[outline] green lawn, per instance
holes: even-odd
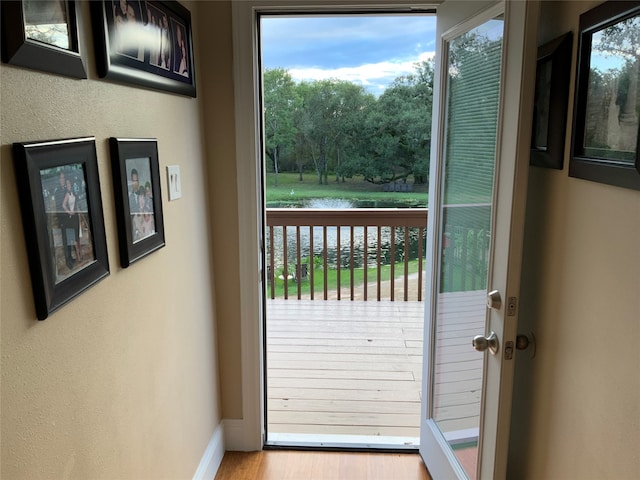
[[[448,292],[470,290],[475,282],[475,289],[486,289],[486,276],[482,274],[474,279],[473,274],[465,268],[458,265],[452,265],[450,274],[443,273],[441,291]],[[314,269],[314,292],[321,294],[324,290],[324,270],[319,267]],[[337,288],[337,269],[329,267],[327,273],[327,280],[328,290],[335,292]],[[284,281],[277,277],[282,274],[282,269],[277,269],[275,283],[275,298],[284,298]],[[361,288],[364,282],[364,268],[355,268],[354,273],[354,288]],[[342,287],[349,287],[351,283],[350,273],[348,269],[340,269],[340,283]],[[404,262],[397,262],[395,266],[395,281],[401,281],[404,274]],[[291,278],[288,282],[288,297],[297,297],[297,283]],[[391,267],[384,264],[381,268],[381,282],[390,280]],[[308,295],[310,291],[310,272],[308,278],[301,281],[301,295]],[[377,282],[377,267],[368,267],[367,272],[368,282]],[[418,269],[418,260],[410,260],[409,265],[409,274],[416,273]],[[267,296],[271,299],[271,285],[267,281]],[[463,289],[461,281],[464,269],[466,276],[465,286]],[[293,274],[294,268],[293,265],[287,274]],[[427,267],[423,261],[423,268]]]
[[[294,203],[310,199],[342,199],[354,201],[395,201],[405,203],[409,205],[427,207],[427,185],[413,185],[413,192],[384,192],[382,185],[375,185],[365,181],[361,177],[345,180],[345,182],[335,183],[335,177],[330,177],[328,185],[320,185],[315,174],[306,172],[301,183],[297,173],[278,173],[278,187],[275,187],[275,177],[274,173],[268,173],[266,180],[266,199],[268,203],[273,202]],[[413,183],[411,177],[408,183]]]
[[[273,206],[273,203],[277,203],[281,206],[295,206],[301,202],[312,199],[336,199],[349,200],[355,202],[381,202],[381,204],[370,205],[380,207],[399,206],[427,208],[428,199],[428,185],[424,184],[420,185],[413,184],[413,178],[409,177],[407,182],[412,184],[413,192],[385,192],[382,185],[375,185],[365,181],[360,177],[355,177],[336,184],[334,176],[329,178],[329,182],[326,186],[318,184],[317,176],[311,172],[305,173],[300,183],[298,173],[278,173],[278,187],[275,186],[275,175],[270,171],[266,176],[266,195],[267,207]],[[456,204],[466,204],[485,203],[491,201],[488,197],[471,192],[465,192],[460,194],[448,195],[447,203]],[[384,205],[387,201],[391,205]]]
[[[313,275],[314,285],[314,292],[323,292],[324,288],[324,271],[321,267],[314,269]],[[329,291],[336,291],[337,285],[337,269],[329,267],[327,270],[327,282]],[[282,269],[276,270],[275,287],[275,294],[276,298],[284,296],[284,281],[276,277],[282,274]],[[350,271],[347,267],[340,270],[340,283],[342,287],[349,287],[351,283]],[[364,268],[354,268],[354,286],[358,289],[364,282]],[[381,281],[386,281],[390,280],[391,269],[389,264],[381,267]],[[310,284],[311,272],[309,272],[308,278],[301,281],[301,290],[302,294],[309,294],[310,290]],[[368,283],[377,281],[377,267],[368,267],[367,272]],[[396,279],[404,275],[404,262],[399,262],[395,264],[395,277]],[[288,290],[289,296],[293,296],[297,295],[297,284],[292,278],[288,283]],[[414,273],[418,271],[418,260],[411,260],[409,263],[409,274]],[[269,299],[271,296],[271,286],[267,281],[267,292]],[[289,272],[290,276],[294,270],[293,265]]]

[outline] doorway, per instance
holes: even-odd
[[[255,245],[266,245],[262,236],[265,222],[260,195],[263,190],[261,163],[255,161],[262,146],[256,135],[262,130],[257,121],[260,105],[259,72],[256,46],[258,42],[256,18],[258,12],[266,13],[270,7],[272,14],[282,10],[280,4],[265,2],[233,2],[233,8],[236,97],[236,129],[239,134],[236,145],[239,190],[243,192],[238,199],[240,250],[246,254],[240,259],[241,281],[241,305],[243,420],[238,425],[238,432],[242,427],[243,449],[261,449],[265,442],[264,419],[264,378],[258,374],[264,371],[264,324],[255,320],[263,318],[264,302],[257,302],[266,290],[262,283],[266,277],[264,271],[256,266],[266,269],[265,251],[257,251]],[[522,2],[507,2],[508,43],[513,46],[507,50],[508,77],[516,74],[525,81],[505,81],[505,103],[511,106],[505,113],[503,125],[512,127],[508,135],[501,135],[501,148],[512,161],[502,162],[500,177],[515,177],[519,186],[526,182],[528,158],[528,141],[527,134],[530,130],[531,102],[526,93],[532,91],[535,65],[535,39],[536,5]],[[504,237],[511,239],[505,245],[498,244],[495,250],[503,252],[508,261],[500,263],[500,284],[498,288],[517,299],[518,273],[517,245],[521,240],[521,216],[512,215],[511,224],[505,223],[505,232],[512,230],[512,234]],[[490,408],[491,428],[485,430],[485,434],[495,434],[496,410],[500,407],[500,442],[490,439],[494,448],[488,448],[489,441],[481,441],[482,459],[491,457],[500,446],[500,470],[506,465],[504,451],[504,433],[508,431],[509,389],[498,391],[501,401],[482,402]],[[516,322],[511,321],[497,332],[504,342],[515,341]],[[496,356],[487,363],[509,367],[510,363]],[[482,471],[490,471],[495,463],[480,461]],[[505,193],[497,195],[504,200],[514,197],[505,188]],[[465,7],[471,7],[476,2],[449,2]],[[443,459],[449,463],[454,457],[444,452]],[[520,195],[516,204],[521,210],[524,204]],[[511,368],[505,368],[503,378],[513,373]],[[503,236],[498,234],[497,243],[503,242]],[[515,267],[507,271],[504,267],[511,264]],[[436,439],[439,445],[447,442]],[[373,1],[367,5],[380,3]]]
[[[305,14],[279,11],[258,13],[260,55],[264,207],[264,292],[265,417],[266,445],[289,446],[417,449],[419,436],[423,317],[424,261],[428,169],[430,145],[435,19],[434,13],[375,12]]]

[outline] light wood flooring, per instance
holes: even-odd
[[[259,452],[226,452],[214,480],[414,480],[431,480],[419,454],[354,453],[344,452],[323,452],[270,450]]]
[[[268,300],[267,305],[267,419],[268,440],[285,441],[296,436],[310,441],[346,435],[395,440],[378,442],[410,445],[419,438],[424,302],[324,300]],[[436,416],[444,432],[472,432],[477,429],[480,397],[482,356],[471,347],[471,337],[483,332],[485,292],[467,292],[441,295],[439,308],[441,321],[437,329],[438,346],[436,350]]]

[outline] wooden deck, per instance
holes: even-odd
[[[267,397],[268,441],[282,441],[342,438],[348,434],[357,443],[368,443],[372,439],[379,438],[379,443],[416,444],[419,436],[424,302],[411,302],[328,300],[267,300]],[[454,438],[463,432],[477,431],[481,384],[482,355],[471,348],[471,338],[483,330],[484,317],[478,318],[477,311],[484,312],[485,292],[442,294],[440,304],[442,322],[438,329],[437,363],[439,371],[436,380],[437,405],[436,414],[442,429]]]

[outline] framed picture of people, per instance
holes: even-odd
[[[56,310],[109,274],[108,260],[96,155],[95,141],[93,137],[37,142],[15,143],[13,147],[16,177],[20,202],[37,318],[43,320]]]
[[[109,0],[91,2],[93,30],[95,38],[97,67],[100,77],[116,80],[193,97],[196,96],[190,11],[175,1]]]
[[[164,246],[165,244],[157,144],[156,139],[125,139],[111,137],[110,142],[111,158],[113,177],[121,264],[123,268]]]

